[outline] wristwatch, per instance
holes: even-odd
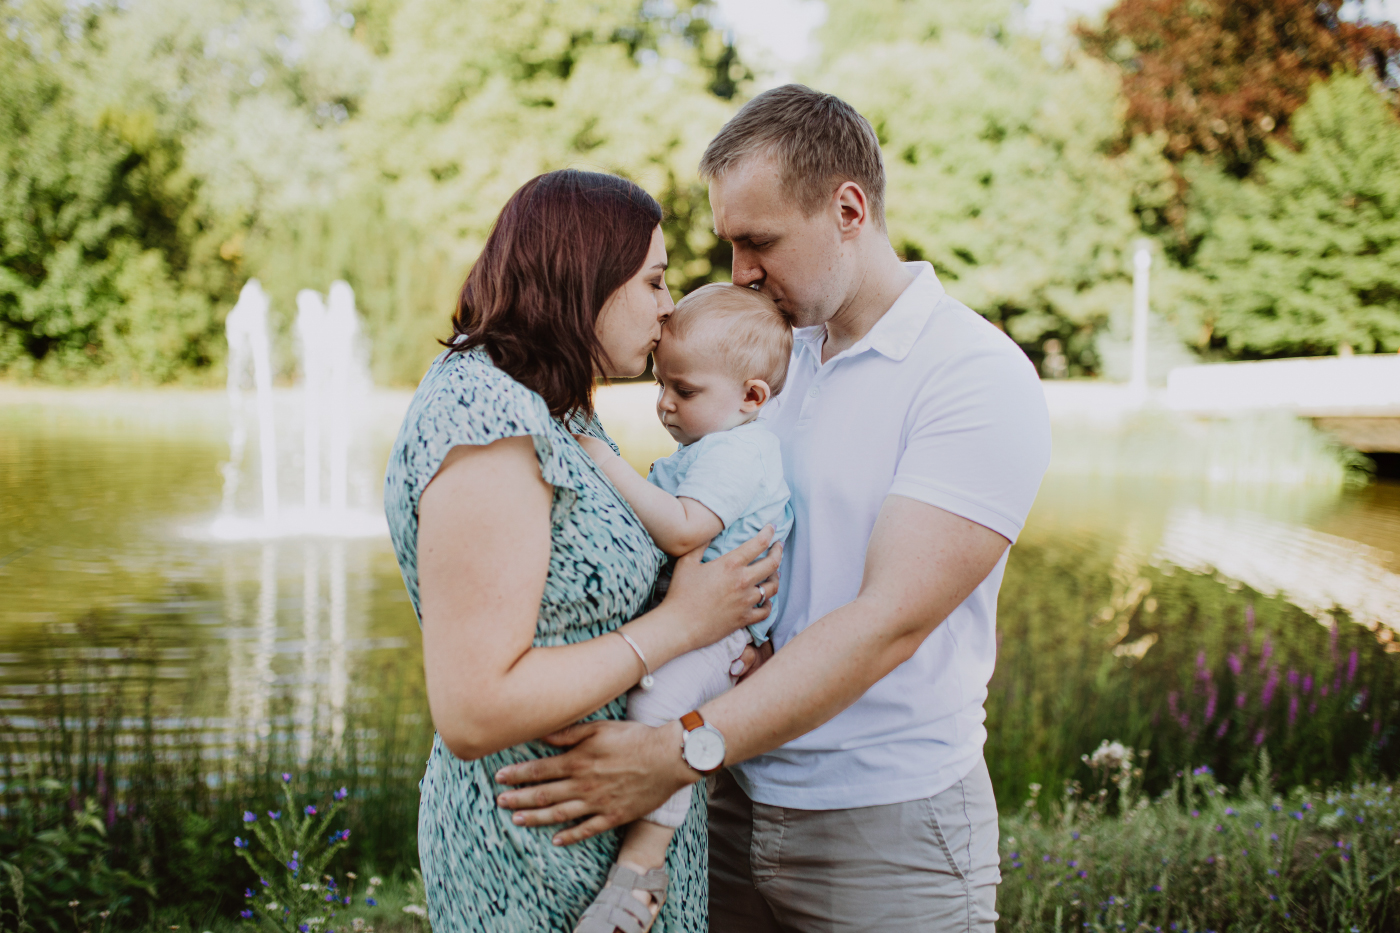
[[[691,768],[707,776],[719,770],[724,761],[726,752],[724,737],[720,731],[712,725],[706,724],[698,711],[692,711],[681,717],[680,721],[684,730],[682,740],[682,757]]]

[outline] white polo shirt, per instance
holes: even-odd
[[[858,343],[821,364],[825,326],[797,330],[785,389],[765,410],[764,424],[779,437],[796,520],[786,547],[772,639],[777,651],[814,621],[858,596],[869,537],[886,496],[896,495],[922,501],[982,525],[1015,542],[1049,462],[1051,443],[1047,408],[1034,366],[1012,340],[979,315],[947,295],[929,263],[909,263],[917,278]],[[743,789],[757,802],[801,809],[841,809],[895,803],[933,796],[960,781],[979,760],[986,737],[984,703],[995,661],[997,596],[1005,568],[1005,555],[988,577],[939,625],[910,659],[872,686],[856,703],[800,739],[732,769]]]

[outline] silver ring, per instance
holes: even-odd
[[[768,599],[768,595],[762,584],[756,584],[756,586],[760,592],[761,598],[757,605],[758,606],[762,606]]]

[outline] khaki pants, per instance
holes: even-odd
[[[996,885],[1000,882],[997,813],[987,766],[982,760],[960,783],[930,798],[883,806],[821,811],[795,809],[752,803],[727,771],[721,771],[710,785],[710,933],[851,933],[877,930],[886,933],[990,933],[994,930]]]

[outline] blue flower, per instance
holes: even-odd
[[[262,886],[267,887],[269,886],[269,882],[264,878],[260,877],[260,881]]]
[[[308,929],[308,925],[303,923],[296,928],[302,933],[307,933]]]
[[[252,909],[246,909],[240,912],[240,917],[247,919],[251,919],[254,915]]]
[[[253,898],[254,894],[251,888],[245,888],[245,898]]]
[[[366,899],[366,904],[369,906],[377,906],[377,901],[372,897]]]
[[[269,810],[267,814],[269,818],[275,821],[280,819],[281,811],[273,811]]]
[[[1071,833],[1072,839],[1076,841],[1080,839],[1080,834],[1077,830]]]
[[[243,822],[247,823],[251,823],[255,822],[257,818],[255,814],[250,811],[245,811],[243,815]]]
[[[331,902],[335,900],[334,894],[328,893],[324,899],[327,902]]]
[[[349,906],[351,903],[351,898],[347,895],[343,900],[344,905]]]
[[[344,800],[348,795],[347,788],[343,786],[333,795],[336,801]]]
[[[317,811],[315,805],[306,805],[304,812],[307,815],[315,815]]]
[[[292,777],[290,773],[285,772],[280,775],[284,783],[290,783]]]
[[[248,842],[240,837],[235,837],[234,842],[235,848],[244,849],[248,847]]]
[[[295,858],[286,863],[289,870],[295,872],[299,870],[299,861]]]

